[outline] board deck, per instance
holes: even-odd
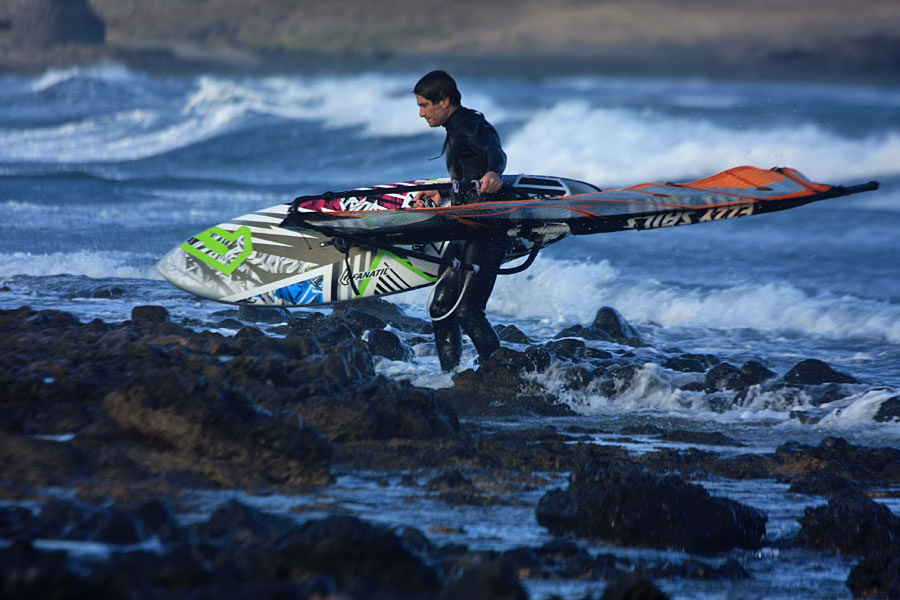
[[[308,229],[282,227],[292,209],[291,202],[274,206],[224,222],[195,235],[166,254],[157,265],[158,271],[174,285],[200,297],[227,303],[292,307],[328,304],[362,298],[400,293],[433,284],[437,278],[438,264],[387,250],[354,244],[346,254],[334,246],[332,237]],[[363,208],[355,212],[416,212],[395,210],[412,205],[416,192],[403,190],[411,186],[450,183],[448,179],[415,181],[372,188],[384,194],[321,198],[305,202],[297,211],[304,214],[328,214],[341,207]],[[582,182],[552,177],[516,175],[504,177],[505,183],[512,186],[525,178],[527,194],[544,196],[563,195],[586,189],[597,189]],[[438,258],[449,241],[434,241],[410,244],[407,248]],[[506,258],[513,259],[528,252],[531,243],[521,242],[517,251]]]

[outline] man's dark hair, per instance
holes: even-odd
[[[419,80],[414,89],[414,93],[434,103],[440,102],[444,98],[449,98],[451,105],[456,106],[460,105],[461,96],[455,81],[449,74],[442,70],[435,70],[426,74]]]

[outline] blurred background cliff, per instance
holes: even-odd
[[[896,0],[652,0],[393,0],[27,0],[1,0],[0,5],[0,70],[33,71],[50,67],[111,60],[153,71],[211,70],[290,71],[375,66],[379,68],[420,68],[437,64],[501,75],[510,69],[520,75],[574,72],[751,78],[798,78],[823,80],[900,82],[900,3]]]

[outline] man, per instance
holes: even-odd
[[[483,363],[500,345],[499,338],[486,318],[484,310],[495,283],[496,271],[501,265],[506,250],[501,244],[488,241],[480,242],[450,242],[442,257],[447,260],[457,259],[464,264],[480,266],[478,273],[455,269],[446,274],[446,266],[441,267],[430,310],[433,321],[436,347],[442,371],[451,371],[459,365],[462,347],[460,327],[470,337]],[[460,193],[451,199],[455,205],[488,199],[502,188],[502,173],[506,165],[506,156],[502,149],[499,136],[482,114],[460,105],[461,97],[455,81],[447,72],[437,70],[427,74],[415,85],[414,92],[420,115],[432,128],[442,126],[447,130],[443,148],[449,173],[452,179],[465,182],[474,180],[480,182],[478,191]],[[417,207],[440,203],[440,194],[437,190],[417,194],[415,203]]]

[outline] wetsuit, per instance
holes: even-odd
[[[442,370],[450,371],[459,364],[462,345],[460,327],[470,337],[482,361],[500,346],[499,338],[485,316],[485,308],[496,279],[496,273],[481,271],[472,275],[466,287],[465,282],[467,271],[456,269],[442,277],[436,287],[430,311],[433,318],[440,317],[453,310],[451,315],[443,319],[433,321],[436,347]],[[451,178],[463,181],[480,180],[489,170],[501,175],[506,165],[506,156],[502,149],[499,136],[495,130],[479,112],[460,106],[444,122],[447,134],[444,146],[448,170]],[[501,265],[506,249],[501,243],[488,241],[450,242],[443,255],[446,259],[458,258],[463,264],[475,264],[489,271],[494,271]],[[491,199],[487,195],[480,197],[476,192],[454,196],[453,204],[463,204]],[[439,276],[448,268],[442,267]],[[460,304],[453,311],[458,299]]]

